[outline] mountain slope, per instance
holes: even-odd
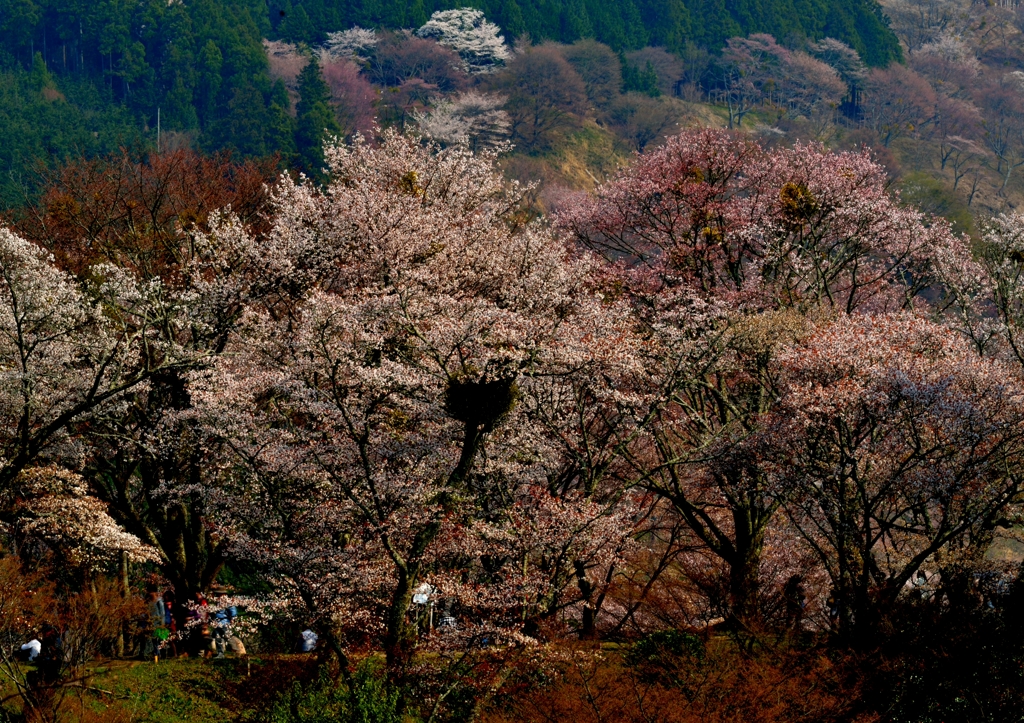
[[[900,58],[900,47],[874,0],[614,0],[481,0],[466,2],[438,0],[270,0],[270,21],[281,38],[291,41],[318,42],[325,32],[354,26],[419,27],[434,10],[463,5],[478,6],[512,38],[527,33],[533,40],[550,39],[567,42],[590,36],[619,50],[655,45],[678,51],[689,41],[716,51],[730,37],[755,33],[769,33],[780,39],[835,37],[853,46],[870,65],[884,65]]]

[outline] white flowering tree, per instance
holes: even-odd
[[[498,147],[509,139],[511,131],[511,118],[503,108],[507,101],[507,97],[470,91],[453,100],[442,101],[427,112],[414,113],[413,117],[421,134],[425,137],[447,145],[464,144],[475,150]]]
[[[458,9],[435,12],[427,23],[416,32],[419,37],[433,39],[457,52],[471,73],[490,73],[510,59],[510,53],[498,26],[486,20],[483,12],[472,8],[460,8]]]
[[[63,566],[86,571],[103,567],[117,561],[123,552],[131,562],[159,562],[160,556],[156,549],[145,544],[137,537],[123,530],[109,514],[106,504],[89,494],[86,482],[80,475],[58,466],[29,468],[18,476],[15,491],[16,499],[10,506],[17,521],[15,532],[22,541],[43,543],[57,554]]]
[[[628,495],[603,494],[597,478],[609,463],[590,468],[619,430],[579,408],[578,401],[601,399],[618,418],[630,403],[628,388],[615,389],[610,381],[637,373],[625,310],[593,288],[594,259],[576,256],[545,227],[516,221],[523,191],[507,185],[493,165],[494,153],[476,155],[459,145],[440,150],[388,132],[378,148],[362,143],[327,150],[333,178],[327,191],[283,181],[279,191],[282,211],[270,236],[295,245],[312,239],[322,253],[315,266],[321,279],[287,316],[254,309],[209,378],[196,378],[192,396],[233,455],[216,484],[231,501],[220,520],[236,541],[235,550],[260,565],[319,627],[344,662],[346,647],[370,640],[383,647],[392,670],[403,668],[416,646],[416,624],[408,615],[415,591],[426,582],[459,620],[461,639],[500,635],[514,640],[526,620],[580,608],[606,583],[608,567],[629,542],[637,515]],[[582,418],[602,443],[574,454],[567,447],[588,448],[576,431]]]
[[[182,350],[175,344],[156,343],[161,314],[167,309],[160,285],[140,285],[127,275],[112,270],[101,284],[85,284],[57,267],[51,254],[6,229],[0,229],[0,490],[9,490],[18,474],[44,456],[65,452],[70,427],[144,382],[159,370],[176,368]],[[102,278],[103,271],[97,268],[94,278]]]
[[[375,30],[356,26],[346,30],[327,33],[326,40],[323,46],[324,53],[333,59],[349,59],[363,56],[377,45],[378,37]]]

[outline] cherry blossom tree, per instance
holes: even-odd
[[[818,42],[810,44],[809,49],[812,55],[833,68],[852,91],[855,86],[860,86],[867,74],[867,69],[856,50],[836,39],[827,37]]]
[[[481,150],[485,148],[496,148],[508,142],[511,130],[511,119],[503,107],[507,101],[505,97],[471,91],[451,100],[442,101],[427,112],[413,114],[419,131],[424,137],[446,144],[466,143],[472,150]]]
[[[836,70],[824,62],[806,53],[796,51],[791,54],[785,67],[785,72],[780,89],[780,101],[790,114],[804,116],[809,118],[817,114],[833,113],[848,90],[847,85]]]
[[[773,47],[775,38],[765,35],[756,35],[749,39],[739,38],[730,38],[722,55],[722,66],[726,88],[725,98],[729,115],[728,122],[729,129],[742,127],[743,120],[761,99],[762,91],[755,79],[758,74],[765,75],[767,71],[766,65],[773,63],[776,59],[772,54],[764,52],[763,44],[758,42],[759,38],[769,39]]]
[[[941,567],[943,553],[960,540],[982,533],[1021,490],[1019,467],[1024,448],[1024,392],[1012,367],[1002,362],[982,359],[965,339],[948,329],[903,313],[877,316],[841,317],[783,355],[780,400],[764,430],[784,484],[796,488],[788,503],[788,515],[821,560],[834,585],[842,634],[863,642],[912,577],[923,566]]]
[[[1021,77],[1013,73],[1007,73],[999,84],[987,87],[981,99],[983,103],[984,127],[983,142],[996,161],[996,170],[1002,178],[1000,193],[1004,192],[1014,172],[1024,165],[1024,84]]]
[[[1024,217],[1019,213],[999,215],[990,221],[985,230],[979,254],[975,255],[967,245],[953,241],[938,248],[937,267],[944,298],[942,304],[948,323],[969,339],[980,354],[1013,360],[1024,367],[1024,341],[1022,334],[1024,323]]]
[[[327,58],[321,65],[321,74],[331,93],[331,102],[335,117],[346,136],[356,133],[368,134],[373,131],[375,120],[374,104],[378,98],[372,85],[360,72],[361,68],[349,59]]]
[[[124,531],[108,513],[104,503],[89,494],[88,486],[81,476],[68,470],[52,466],[25,469],[16,480],[16,488],[5,496],[6,513],[15,520],[14,533],[21,543],[38,542],[53,550],[58,557],[57,565],[64,568],[66,572],[81,571],[88,573],[117,563],[123,553],[131,562],[155,562],[160,560],[156,549],[145,545],[136,537]]]
[[[902,206],[886,191],[886,172],[865,153],[830,153],[817,144],[766,151],[756,144],[723,131],[705,130],[680,133],[598,190],[594,197],[580,200],[560,216],[558,223],[585,245],[677,278],[705,299],[720,298],[754,305],[805,307],[820,303],[847,311],[865,307],[898,308],[908,303],[930,280],[930,251],[949,236],[948,226]]]
[[[949,163],[968,153],[977,151],[977,145],[967,139],[979,137],[982,125],[981,112],[973,103],[955,98],[942,97],[938,99],[935,131],[939,139],[940,167],[944,170]],[[955,166],[954,190],[958,184],[960,175]]]
[[[223,544],[206,520],[208,499],[199,474],[204,462],[203,438],[187,415],[191,405],[187,374],[208,365],[222,351],[246,304],[261,299],[272,305],[288,298],[302,283],[292,264],[302,265],[303,260],[286,258],[271,244],[256,246],[242,228],[258,236],[270,211],[261,167],[178,153],[140,163],[124,157],[78,163],[56,174],[33,221],[23,222],[76,276],[58,270],[45,252],[5,231],[9,328],[2,359],[23,371],[5,376],[7,400],[5,430],[24,451],[9,475],[40,457],[80,471],[118,525],[159,552],[160,566],[183,600],[211,583],[224,561]],[[234,202],[232,214],[216,213],[216,204]]]
[[[70,428],[149,380],[157,371],[174,369],[180,359],[177,348],[156,344],[160,318],[138,314],[139,308],[154,292],[114,273],[103,283],[83,286],[76,279],[55,267],[52,255],[5,229],[0,229],[0,360],[4,370],[0,384],[0,415],[2,419],[0,442],[0,489],[10,489],[17,475],[41,458],[71,453]]]
[[[906,46],[909,51],[914,52],[921,46],[935,40],[945,33],[961,31],[967,27],[971,19],[966,7],[958,0],[888,0],[884,4],[884,12],[889,19],[894,30]]]
[[[350,59],[364,55],[377,44],[379,39],[375,30],[362,28],[357,25],[347,30],[327,33],[323,48],[328,55],[338,59]]]
[[[238,337],[212,373],[193,377],[206,425],[217,431],[230,454],[210,475],[210,486],[224,495],[223,530],[238,540],[237,549],[280,577],[285,590],[321,624],[343,661],[349,647],[367,639],[383,645],[392,670],[402,670],[414,649],[419,622],[408,615],[414,592],[422,588],[458,616],[466,634],[515,634],[530,617],[563,609],[589,571],[606,566],[630,537],[635,513],[628,494],[589,494],[577,471],[561,470],[550,428],[571,429],[574,420],[537,420],[533,401],[555,386],[605,378],[601,394],[614,395],[612,380],[632,371],[630,336],[623,309],[592,286],[594,260],[575,256],[541,227],[521,220],[522,190],[506,184],[493,168],[493,153],[476,156],[460,145],[438,151],[387,131],[378,148],[360,142],[327,150],[332,180],[326,191],[284,180],[276,193],[280,212],[268,236],[286,244],[315,244],[320,256],[310,267],[311,291],[286,314],[253,307]]]
[[[441,10],[434,12],[429,21],[415,32],[419,37],[432,39],[458,53],[471,73],[485,73],[492,72],[499,66],[504,65],[511,55],[498,26],[486,20],[483,12],[472,8],[460,8],[451,10]]]
[[[640,484],[670,501],[710,550],[730,567],[730,614],[740,623],[756,622],[759,559],[764,536],[780,505],[773,459],[758,453],[750,434],[772,406],[779,355],[803,336],[813,315],[906,308],[934,278],[932,249],[954,244],[948,227],[903,207],[886,190],[886,173],[865,154],[833,154],[816,145],[770,151],[723,131],[685,132],[645,156],[590,198],[581,199],[562,212],[557,222],[581,243],[601,251],[623,265],[618,288],[634,304],[650,337],[648,381],[663,400],[647,444],[634,451]]]
[[[944,34],[934,41],[926,44],[913,54],[912,59],[915,69],[931,79],[938,89],[950,95],[964,95],[970,92],[972,82],[979,76],[982,66],[972,50],[961,38]]]

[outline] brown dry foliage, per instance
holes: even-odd
[[[78,715],[81,704],[81,692],[86,685],[81,673],[86,662],[98,656],[115,653],[124,635],[130,638],[138,634],[140,620],[144,619],[146,608],[140,597],[124,594],[116,583],[104,578],[91,579],[82,592],[61,591],[47,579],[55,576],[56,570],[27,569],[17,556],[8,555],[0,559],[0,638],[5,642],[0,648],[0,672],[14,691],[0,702],[6,704],[18,697],[26,721],[48,722],[92,719]],[[59,632],[63,655],[52,680],[37,679],[13,654],[22,643],[34,637],[40,638],[44,626],[53,626]],[[101,716],[94,720],[115,721],[117,717]]]
[[[487,723],[550,723],[565,721],[576,723],[747,723],[854,721],[864,723],[877,720],[876,715],[858,710],[859,689],[845,660],[837,663],[820,652],[746,655],[725,641],[711,641],[706,659],[659,660],[652,666],[630,662],[617,652],[601,652],[596,648],[576,648],[568,661],[559,664],[554,675],[523,674],[507,685],[481,719]]]
[[[43,178],[44,191],[38,204],[25,210],[13,220],[14,231],[52,251],[60,265],[75,273],[83,273],[93,264],[103,261],[126,267],[150,278],[173,270],[177,265],[186,233],[194,228],[206,231],[211,212],[229,207],[242,223],[260,230],[267,221],[269,194],[267,184],[277,176],[277,160],[235,162],[227,152],[206,157],[186,148],[141,158],[125,150],[108,157],[78,160],[55,170]]]

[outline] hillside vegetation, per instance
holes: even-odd
[[[434,10],[452,5],[444,2],[302,0],[298,2],[250,0],[103,0],[96,2],[43,0],[0,0],[0,169],[0,198],[6,206],[21,202],[36,188],[35,166],[75,156],[109,153],[119,146],[154,147],[158,120],[168,146],[183,142],[206,150],[227,149],[249,157],[280,153],[287,160],[303,143],[286,112],[288,101],[284,88],[271,79],[262,43],[265,38],[317,45],[330,33],[358,25],[383,28],[415,28],[424,24]],[[831,35],[852,45],[869,64],[882,66],[900,57],[899,45],[883,21],[877,5],[869,0],[778,0],[732,3],[671,0],[626,0],[614,3],[577,0],[490,0],[479,4],[502,29],[509,43],[516,37],[567,42],[592,37],[620,52],[658,45],[680,53],[687,48],[720,49],[728,37],[764,31],[797,42]]]
[[[683,49],[688,42],[714,50],[720,49],[730,37],[762,32],[782,38],[807,38],[815,40],[828,36],[838,38],[856,48],[870,65],[884,65],[901,57],[898,43],[886,24],[876,3],[871,0],[742,0],[730,3],[723,0],[620,0],[612,3],[599,0],[481,0],[459,4],[448,0],[356,0],[350,3],[333,0],[270,0],[270,19],[279,37],[288,41],[321,42],[327,32],[359,25],[366,27],[419,27],[434,11],[467,5],[480,8],[512,38],[525,34],[534,40],[573,42],[582,38],[594,38],[620,51],[660,45],[674,51]]]
[[[883,0],[884,4],[796,2],[492,2],[451,9],[423,1],[110,0],[96,4],[0,0],[0,484],[0,723],[242,722],[247,723],[969,723],[1020,719],[1024,698],[1024,166],[1024,4],[979,5],[966,0]]]

